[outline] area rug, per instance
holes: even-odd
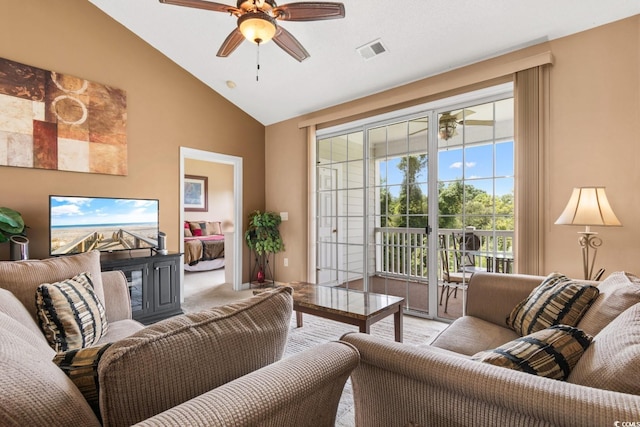
[[[297,328],[295,316],[292,316],[288,342],[285,351],[285,357],[310,348],[321,343],[338,340],[345,332],[358,332],[358,327],[329,320],[303,313],[303,327]],[[403,342],[412,345],[419,345],[428,343],[429,339],[443,329],[445,325],[434,321],[404,316],[403,329]],[[394,340],[394,330],[393,315],[371,325],[371,335],[385,339]]]
[[[344,334],[348,332],[358,332],[358,327],[309,315],[303,313],[303,327],[297,328],[295,316],[291,319],[288,342],[285,351],[284,358],[303,351],[310,349],[319,344],[338,340]],[[403,325],[403,342],[408,345],[420,345],[427,344],[431,338],[444,328],[447,324],[408,316],[404,316]],[[349,379],[346,384],[338,407],[335,427],[350,427],[355,425],[353,395],[351,383]],[[393,315],[372,325],[370,333],[375,336],[385,339],[394,340],[394,330]]]

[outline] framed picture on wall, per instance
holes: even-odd
[[[196,212],[204,212],[208,211],[208,177],[191,175],[185,175],[184,184],[184,207],[185,211]]]

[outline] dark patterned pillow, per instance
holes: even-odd
[[[61,352],[88,347],[97,343],[102,336],[107,332],[108,326],[104,307],[94,292],[90,273],[81,273],[73,278],[52,284],[41,284],[36,291],[36,307],[39,324],[51,347],[57,352]]]
[[[592,337],[577,328],[565,325],[556,325],[551,327],[514,340],[495,349],[479,352],[470,359],[553,379],[566,380],[572,370],[591,343]]]
[[[110,347],[112,343],[108,343],[101,346],[91,347],[59,353],[54,357],[53,362],[67,375],[80,391],[100,420],[101,417],[99,406],[99,381],[97,369],[100,359],[106,350]]]
[[[207,232],[207,222],[203,221],[199,222],[189,222],[189,226],[192,232],[193,236],[204,236],[208,235]]]
[[[521,336],[527,335],[554,325],[561,324],[572,326],[576,326],[588,309],[598,296],[599,292],[595,286],[582,282],[575,281],[559,273],[552,273],[538,286],[531,292],[529,296],[515,307],[506,320],[507,325]]]

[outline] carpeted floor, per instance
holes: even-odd
[[[224,305],[253,295],[253,290],[239,291],[233,291],[231,285],[223,283],[224,279],[224,270],[218,270],[210,272],[185,273],[185,299],[181,309],[186,312],[193,312],[213,306]],[[294,315],[292,316],[289,333],[289,337],[284,356],[287,357],[325,342],[338,340],[344,333],[358,331],[357,327],[305,314],[303,318],[304,324],[302,328],[297,328]],[[430,338],[446,327],[445,323],[405,315],[403,321],[403,341],[409,345],[417,345],[426,344]],[[339,427],[349,427],[355,425],[354,420],[353,397],[351,383],[347,381],[338,409],[335,425]],[[393,316],[389,316],[371,326],[371,334],[385,339],[394,340]]]

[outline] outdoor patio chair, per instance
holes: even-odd
[[[442,273],[442,288],[439,303],[441,306],[444,298],[444,313],[447,313],[449,299],[453,293],[453,298],[456,298],[458,289],[461,289],[463,296],[463,308],[462,313],[465,314],[465,309],[466,303],[465,298],[469,280],[473,272],[464,271],[458,272],[452,272],[450,269],[450,256],[445,234],[439,236],[440,253]]]

